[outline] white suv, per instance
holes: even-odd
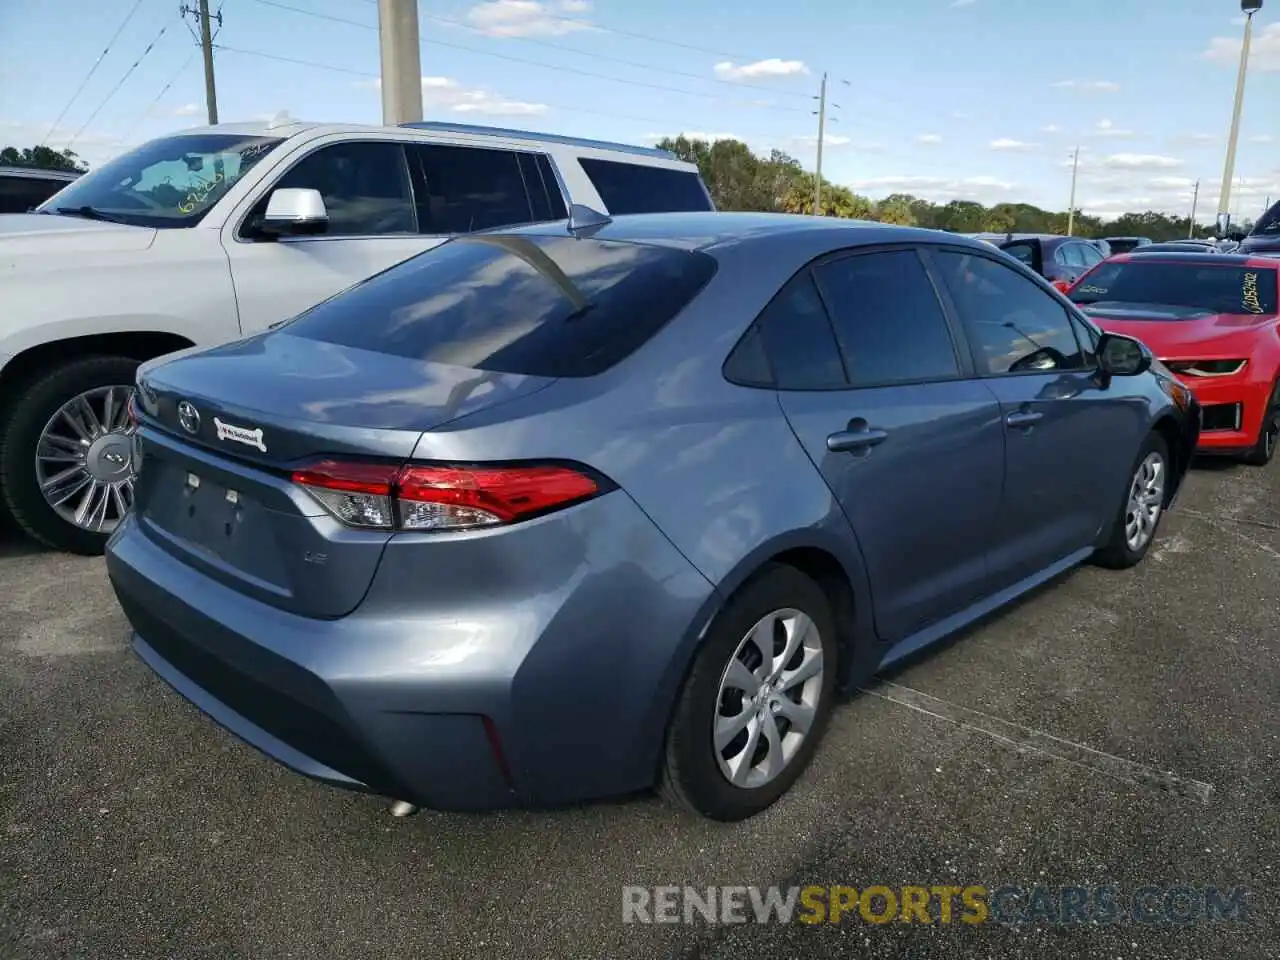
[[[24,530],[53,547],[96,554],[131,503],[133,478],[128,402],[139,362],[185,348],[211,345],[253,334],[459,233],[524,223],[565,219],[576,203],[608,215],[714,209],[697,169],[660,150],[503,129],[434,123],[387,127],[313,124],[284,120],[263,124],[229,124],[194,129],[146,143],[70,184],[30,214],[0,215],[0,503]]]

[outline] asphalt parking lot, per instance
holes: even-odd
[[[100,561],[43,553],[8,535],[0,545],[0,951],[4,958],[623,957],[1207,957],[1279,956],[1280,777],[1280,472],[1277,468],[1199,467],[1144,565],[1125,574],[1082,568],[840,708],[811,771],[788,797],[753,822],[724,826],[684,818],[652,797],[560,811],[390,818],[382,801],[313,785],[279,768],[215,727],[134,660]],[[1246,887],[1248,920],[1111,926],[870,924],[850,919],[837,926],[645,926],[621,923],[622,885],[807,884],[1097,885],[1108,881],[1127,891],[1147,885]]]

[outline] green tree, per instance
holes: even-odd
[[[881,222],[907,226],[916,226],[917,222],[914,206],[914,198],[903,194],[893,194],[876,204],[874,217]]]
[[[17,166],[82,173],[88,170],[88,166],[72,151],[67,149],[60,152],[42,144],[31,148],[17,148],[9,145],[0,151],[0,165]]]

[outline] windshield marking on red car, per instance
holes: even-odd
[[[1249,313],[1260,314],[1264,312],[1260,300],[1258,281],[1259,277],[1256,272],[1246,272],[1243,276],[1242,298],[1244,307]]]

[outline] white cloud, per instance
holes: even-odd
[[[585,20],[565,16],[565,14],[579,14],[588,11],[591,5],[585,0],[563,0],[555,6],[531,0],[489,0],[472,7],[467,14],[467,19],[471,25],[482,32],[495,37],[557,36],[599,29]]]
[[[1192,178],[1186,177],[1163,176],[1151,178],[1147,182],[1149,187],[1158,190],[1170,190],[1179,191],[1190,190],[1194,188],[1195,182]]]
[[[1038,149],[1038,144],[1021,141],[1009,138],[1000,138],[989,142],[990,149],[998,151],[1015,152],[1026,152]]]
[[[678,133],[648,133],[642,138],[647,141],[656,142],[669,138],[673,139],[682,136],[690,140],[700,140],[713,143],[722,140],[741,140],[745,139],[733,133],[725,133],[694,131],[683,131]]]
[[[916,142],[922,145],[935,145],[943,143],[943,138],[938,134],[922,134],[916,137]]]
[[[953,8],[961,8],[973,5],[977,0],[952,0],[950,6]]]
[[[1270,144],[1275,142],[1275,137],[1268,134],[1254,136],[1249,138],[1249,142],[1253,144]]]
[[[972,200],[989,203],[1008,198],[1020,189],[1018,184],[988,176],[976,176],[964,178],[952,178],[928,176],[898,175],[856,181],[850,185],[852,189],[876,199],[895,193],[907,193],[925,199],[941,202],[953,200]]]
[[[1252,40],[1249,65],[1251,70],[1263,72],[1280,72],[1280,21],[1268,25],[1255,35]],[[1242,37],[1213,37],[1201,55],[1203,59],[1233,66],[1238,65],[1242,46]]]
[[[1060,133],[1060,128],[1055,124],[1051,123],[1041,128],[1041,132],[1052,134]]]
[[[804,62],[799,60],[784,60],[777,58],[769,58],[750,63],[736,64],[730,61],[721,62],[714,65],[714,72],[722,78],[735,80],[793,76],[809,74],[810,70]]]
[[[175,108],[172,112],[172,116],[181,117],[197,116],[204,113],[204,108],[200,105],[196,103],[188,103]]]
[[[1117,92],[1120,88],[1120,84],[1112,81],[1100,80],[1090,80],[1068,79],[1051,84],[1053,88],[1079,90],[1083,92]]]
[[[421,78],[424,110],[439,109],[461,114],[485,116],[538,116],[546,113],[549,108],[546,104],[522,101],[505,97],[483,88],[470,88],[449,77],[425,76]],[[357,86],[372,89],[380,89],[380,79],[359,82]]]
[[[1133,136],[1133,131],[1129,129],[1119,128],[1115,126],[1114,122],[1109,119],[1104,118],[1096,123],[1093,130],[1094,136],[1106,137],[1125,138]]]
[[[1115,169],[1135,170],[1152,169],[1170,169],[1183,166],[1182,160],[1166,156],[1158,155],[1126,153],[1117,153],[1106,157],[1100,162],[1103,166]]]
[[[825,133],[823,139],[824,149],[834,147],[842,147],[850,145],[853,141],[850,136]],[[816,148],[817,142],[817,135],[800,135],[789,138],[789,142],[793,145]],[[879,145],[871,144],[859,144],[860,149],[871,147],[879,149]]]

